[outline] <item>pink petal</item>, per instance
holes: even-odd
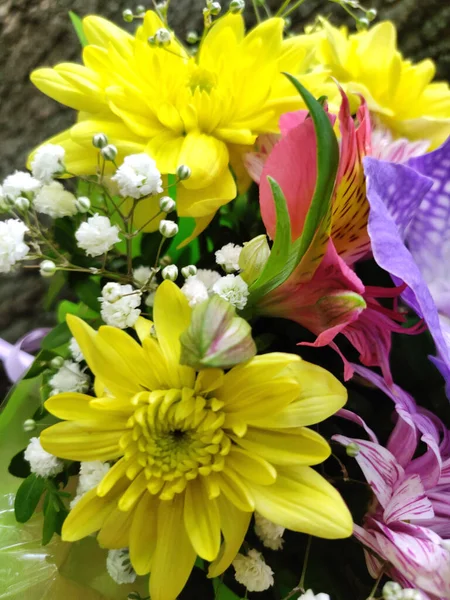
[[[417,519],[430,519],[434,517],[434,512],[432,504],[426,495],[419,475],[411,475],[398,482],[396,486],[392,497],[385,508],[383,517],[386,524],[397,521],[409,521]]]

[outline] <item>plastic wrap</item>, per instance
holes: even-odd
[[[148,578],[140,577],[130,585],[118,585],[111,579],[106,570],[107,551],[100,548],[93,536],[72,544],[62,542],[57,534],[45,548],[41,544],[43,518],[38,512],[29,522],[22,525],[16,522],[13,509],[15,492],[22,480],[10,475],[7,470],[11,458],[27,445],[29,437],[38,435],[43,426],[29,434],[23,431],[23,422],[32,416],[39,401],[37,381],[21,381],[8,398],[0,415],[0,600],[104,600],[125,600],[131,591],[137,591],[144,597],[148,596]]]

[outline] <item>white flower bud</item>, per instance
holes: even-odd
[[[62,357],[58,356],[55,356],[50,362],[50,367],[54,369],[59,369],[63,366],[64,362],[64,360]]]
[[[122,286],[115,282],[110,282],[105,285],[102,290],[102,298],[108,302],[111,303],[117,302],[122,296]]]
[[[370,23],[369,19],[365,17],[362,17],[358,19],[357,24],[360,29],[366,29],[369,27]]]
[[[101,153],[104,159],[108,161],[114,161],[117,155],[117,147],[111,144],[109,144],[107,145],[101,149]]]
[[[124,21],[129,23],[133,21],[134,17],[133,13],[131,9],[124,9],[122,13],[122,17]]]
[[[388,581],[383,587],[382,592],[382,596],[384,600],[393,600],[399,597],[399,595],[402,591],[402,587],[399,583],[392,581]]]
[[[24,421],[23,425],[23,429],[26,433],[27,432],[33,431],[36,427],[36,423],[34,419],[28,419]]]
[[[400,595],[400,600],[423,600],[423,596],[420,591],[412,588],[405,588],[407,589],[403,589]]]
[[[199,36],[197,32],[195,31],[189,31],[186,36],[186,41],[190,44],[194,44],[198,42],[199,40]]]
[[[178,269],[176,265],[168,265],[162,270],[161,274],[163,279],[166,280],[174,281],[177,279],[178,275]]]
[[[274,584],[273,572],[271,568],[265,563],[264,558],[261,553],[253,549],[249,549],[247,556],[238,554],[233,561],[232,564],[235,569],[235,579],[240,583],[246,587],[248,591],[260,592],[266,590]]]
[[[231,13],[236,14],[242,12],[245,8],[245,4],[244,0],[232,0],[230,3],[229,8]]]
[[[89,198],[84,196],[81,196],[76,199],[75,203],[76,209],[77,207],[78,212],[83,213],[88,212],[91,206],[91,203]]]
[[[170,44],[172,36],[170,32],[170,31],[165,28],[161,28],[156,31],[156,32],[154,37],[157,44],[161,46],[166,46]]]
[[[180,165],[177,169],[176,173],[179,180],[184,180],[188,179],[191,175],[191,169],[186,165]]]
[[[194,265],[190,265],[183,267],[181,270],[181,272],[184,278],[187,278],[191,276],[195,276],[197,273],[197,267]]]
[[[371,8],[366,11],[366,17],[369,21],[373,21],[377,16],[377,11],[375,8]]]
[[[176,208],[176,204],[174,200],[168,196],[164,196],[160,198],[159,205],[161,211],[168,213],[172,212]]]
[[[162,220],[159,224],[159,230],[161,234],[162,235],[167,238],[171,238],[175,236],[178,232],[178,226],[175,222],[168,220]]]
[[[146,10],[145,6],[141,5],[138,5],[135,10],[136,15],[141,16],[142,16],[145,14]]]
[[[23,212],[27,211],[30,206],[30,203],[28,199],[22,196],[20,196],[14,201],[14,205],[19,211],[23,211]]]
[[[107,146],[108,142],[108,140],[107,136],[103,133],[98,133],[93,136],[92,141],[93,144],[95,148],[101,149]]]
[[[360,450],[360,446],[355,442],[352,442],[346,446],[346,452],[348,456],[353,458],[357,456],[358,455]]]
[[[54,275],[57,269],[56,265],[53,261],[49,260],[45,260],[41,262],[39,267],[40,273],[43,277],[50,277]]]
[[[220,13],[222,8],[220,3],[218,2],[212,2],[209,7],[209,12],[210,10],[211,15],[216,16]]]

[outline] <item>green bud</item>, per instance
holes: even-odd
[[[191,276],[195,276],[197,272],[197,268],[195,265],[191,264],[186,266],[181,269],[181,272],[184,278],[187,278]]]
[[[245,4],[244,0],[231,0],[231,1],[229,5],[229,9],[231,13],[236,14],[242,12],[245,8]]]
[[[20,196],[14,201],[14,204],[15,208],[22,212],[24,212],[28,210],[30,206],[30,202],[26,197]]]
[[[180,180],[184,180],[188,179],[191,175],[191,170],[188,166],[183,164],[178,167],[176,173],[178,177]]]
[[[57,269],[56,265],[53,261],[49,260],[44,260],[39,264],[39,269],[41,276],[46,277],[50,277],[54,275]]]
[[[33,431],[36,427],[36,423],[34,419],[28,419],[24,421],[23,425],[23,429],[26,433],[27,432]]]
[[[360,450],[360,446],[356,443],[352,442],[346,446],[346,452],[348,456],[354,458],[358,455]]]
[[[369,21],[373,21],[377,16],[377,11],[375,8],[371,8],[366,11],[366,17]]]
[[[64,362],[64,359],[60,356],[55,356],[50,362],[50,367],[53,369],[59,369],[63,366]]]
[[[122,13],[122,17],[124,21],[129,23],[133,21],[134,17],[133,13],[131,9],[125,9]]]
[[[178,269],[176,265],[168,265],[162,269],[161,275],[164,280],[167,280],[174,281],[177,279],[178,275]]]
[[[362,17],[358,19],[357,24],[358,28],[364,30],[368,28],[370,24],[369,19],[365,17]]]
[[[393,600],[400,597],[401,591],[402,593],[402,588],[400,584],[396,582],[392,581],[388,581],[383,587],[382,592],[382,596],[384,600]]]
[[[145,14],[146,10],[145,6],[142,5],[138,5],[135,10],[137,16],[142,16]]]
[[[189,31],[186,36],[186,41],[190,44],[196,44],[199,40],[199,36],[197,32],[195,31]]]
[[[216,16],[221,12],[221,4],[218,2],[212,2],[209,7],[209,8],[211,15]]]
[[[191,322],[187,330],[180,336],[181,348],[181,364],[188,365],[196,369],[215,368],[228,368],[252,358],[256,353],[256,346],[251,335],[251,327],[243,318],[236,316],[235,308],[220,296],[216,295],[193,307]]]
[[[270,254],[270,249],[265,235],[260,235],[245,243],[239,257],[239,266],[241,270],[240,274],[243,280],[249,285],[255,282],[261,274],[266,264]]]
[[[108,161],[114,161],[117,155],[117,147],[112,144],[108,144],[101,149],[101,153],[104,159]]]

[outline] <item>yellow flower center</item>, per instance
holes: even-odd
[[[196,90],[203,91],[210,93],[213,88],[217,85],[217,75],[213,72],[201,67],[195,65],[192,71],[188,81],[188,86],[194,94]]]
[[[132,480],[138,471],[143,471],[147,480],[147,487],[150,493],[159,495],[160,499],[167,500],[184,490],[188,481],[200,475],[207,476],[213,471],[218,472],[224,468],[225,458],[231,448],[231,441],[222,428],[226,416],[221,410],[223,403],[214,398],[206,398],[195,394],[194,389],[181,389],[162,390],[138,394],[133,401],[138,406],[127,423],[128,431],[121,436],[120,444],[124,451],[125,460],[129,463],[127,474]]]

